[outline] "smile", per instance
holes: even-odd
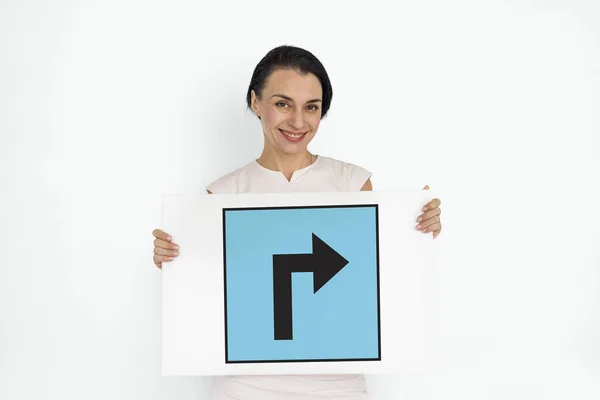
[[[279,130],[288,140],[296,142],[302,140],[302,139],[306,134],[308,132],[299,133],[286,131],[279,129]]]

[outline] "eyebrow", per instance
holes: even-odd
[[[282,94],[275,94],[270,97],[280,97],[290,101],[294,101],[293,99],[289,97]],[[306,102],[308,103],[321,102],[321,99],[315,98],[317,99],[313,99]]]

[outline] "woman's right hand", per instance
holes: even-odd
[[[173,261],[179,254],[179,246],[173,243],[172,242],[172,237],[163,231],[159,229],[155,229],[153,232],[153,236],[155,237],[154,244],[154,254],[153,259],[154,263],[158,268],[162,269],[162,262],[168,262]]]

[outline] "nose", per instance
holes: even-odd
[[[303,110],[301,109],[297,109],[290,113],[288,121],[289,126],[295,130],[300,130],[303,128],[304,124],[304,118]]]

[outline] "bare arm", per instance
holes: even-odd
[[[372,183],[370,179],[370,177],[364,184],[362,188],[361,187],[361,191],[372,191]]]

